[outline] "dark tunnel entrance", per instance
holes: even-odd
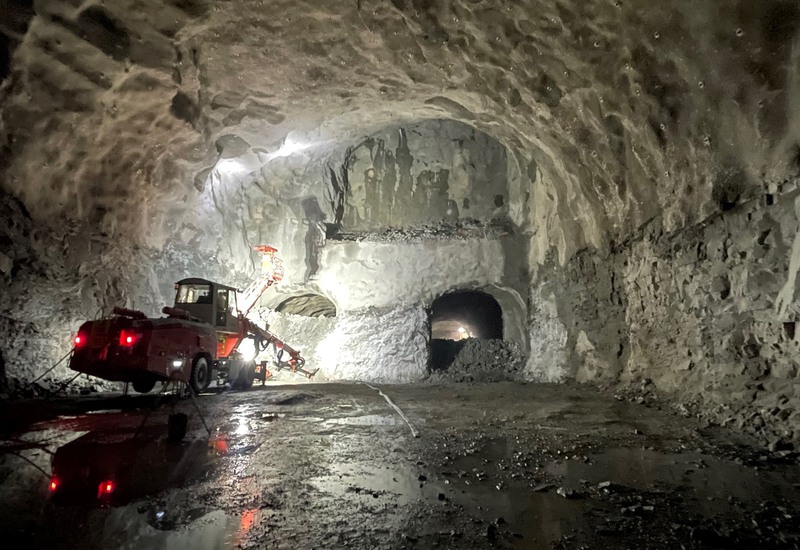
[[[444,370],[452,364],[459,352],[470,339],[499,340],[503,339],[503,326],[502,309],[498,302],[489,294],[478,291],[460,291],[443,295],[434,301],[431,307],[431,371]]]

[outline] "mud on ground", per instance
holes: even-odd
[[[11,547],[64,548],[362,548],[366,549],[433,548],[796,548],[800,542],[797,454],[790,450],[760,451],[732,432],[708,428],[645,405],[618,401],[602,394],[568,386],[501,383],[380,387],[405,414],[419,437],[377,392],[361,384],[269,386],[246,392],[200,396],[198,404],[212,430],[209,438],[189,400],[168,404],[150,413],[153,399],[111,397],[12,404],[20,410],[14,430],[5,429],[0,468],[0,532]],[[180,445],[166,442],[166,417],[173,409],[190,414],[189,433]],[[53,464],[62,469],[62,482],[89,483],[90,492],[49,496],[48,477]],[[98,499],[92,475],[116,480],[113,497]],[[4,419],[16,411],[4,409]]]

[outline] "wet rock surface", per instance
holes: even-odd
[[[402,410],[421,435],[414,439],[406,423],[373,391],[362,385],[272,386],[264,390],[201,396],[198,401],[213,432],[209,438],[188,401],[175,406],[190,415],[189,436],[178,446],[167,446],[162,433],[169,407],[149,415],[144,430],[139,430],[152,399],[92,398],[92,414],[79,411],[77,402],[37,403],[46,416],[20,430],[4,433],[0,463],[0,532],[12,544],[67,548],[197,548],[265,547],[270,548],[630,548],[794,548],[800,543],[797,456],[793,453],[759,451],[740,435],[718,428],[701,428],[693,421],[569,386],[492,384],[381,387]],[[47,476],[56,458],[85,443],[106,445],[105,464],[133,442],[143,450],[126,463],[128,471],[141,471],[140,493],[123,498],[121,476],[118,502],[92,503],[48,498]],[[85,466],[94,469],[100,456],[86,451]]]

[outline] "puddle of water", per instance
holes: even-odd
[[[218,510],[205,514],[186,525],[174,530],[162,530],[149,525],[144,514],[139,514],[133,506],[115,509],[106,520],[102,535],[102,547],[111,548],[144,550],[170,548],[192,550],[214,550],[234,547],[239,539],[242,526],[242,519]]]
[[[772,472],[755,470],[746,466],[696,453],[664,453],[638,448],[616,448],[597,455],[591,455],[588,463],[570,460],[551,463],[545,467],[545,471],[552,475],[563,477],[565,487],[579,488],[582,480],[595,484],[608,481],[640,490],[670,490],[680,487],[689,487],[704,501],[710,498],[725,502],[729,496],[742,501],[758,501],[779,498],[798,499],[800,493],[795,487],[785,482],[787,476],[795,481],[800,480],[800,475],[796,468],[783,472],[780,476]],[[703,505],[712,512],[714,507]]]
[[[524,536],[516,542],[519,548],[538,548],[559,540],[563,535],[572,533],[581,523],[584,514],[595,505],[591,502],[566,499],[554,493],[538,493],[528,489],[498,490],[493,484],[469,482],[453,476],[446,477],[433,474],[411,466],[407,468],[394,466],[378,468],[366,463],[337,463],[331,474],[309,479],[312,486],[339,502],[354,501],[363,509],[373,505],[379,510],[386,505],[386,499],[397,505],[413,505],[423,502],[462,506],[473,516],[480,519],[487,525],[502,517],[506,524],[501,526],[501,531],[509,530]]]
[[[52,471],[56,485],[50,496],[52,503],[58,505],[79,504],[93,506],[120,505],[151,494],[156,494],[170,487],[181,486],[200,477],[210,466],[209,444],[204,440],[169,444],[161,431],[146,430],[138,436],[130,432],[90,432],[59,447],[52,456]]]
[[[337,499],[343,499],[389,497],[401,504],[406,504],[424,499],[437,499],[441,490],[438,484],[420,481],[418,473],[408,470],[389,467],[377,467],[364,463],[338,463],[331,466],[331,474],[309,479],[309,483],[321,492],[329,494]]]

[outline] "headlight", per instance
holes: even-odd
[[[249,361],[254,360],[257,354],[256,350],[255,345],[252,339],[246,339],[238,346],[238,351],[242,356],[245,361]]]

